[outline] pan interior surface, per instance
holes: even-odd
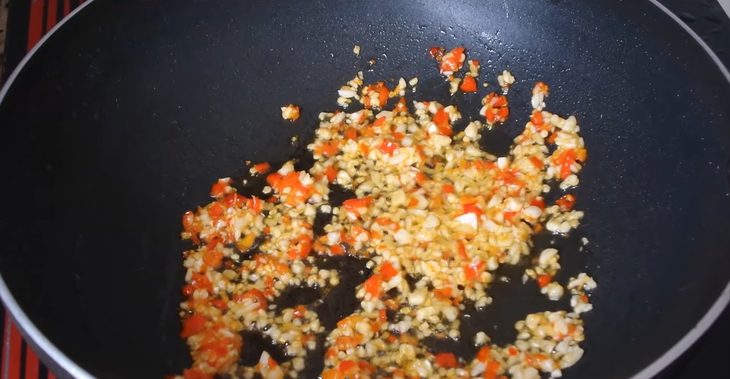
[[[587,3],[576,1],[445,2],[337,2],[147,1],[94,2],[51,37],[22,70],[0,105],[0,155],[4,176],[4,208],[0,215],[0,273],[24,311],[45,335],[74,361],[98,377],[159,377],[180,372],[189,364],[188,351],[179,336],[178,306],[184,273],[180,253],[189,246],[179,240],[181,214],[208,201],[207,189],[216,178],[241,174],[244,160],[282,161],[299,152],[288,141],[295,135],[310,139],[320,111],[335,110],[336,89],[363,68],[367,82],[419,76],[418,99],[448,100],[448,89],[428,54],[429,46],[464,46],[483,63],[481,77],[495,86],[497,72],[508,68],[519,80],[510,94],[513,118],[499,131],[513,138],[527,121],[531,84],[539,79],[552,85],[549,110],[578,116],[590,155],[576,194],[587,217],[577,234],[590,240],[586,250],[563,258],[574,261],[600,283],[593,296],[595,310],[586,315],[586,353],[580,363],[564,372],[567,378],[626,378],[654,361],[697,323],[721,292],[730,276],[730,129],[730,85],[708,56],[672,21],[647,2],[616,5],[609,1]],[[534,294],[495,300],[495,305],[511,310],[495,316],[494,324],[509,329],[512,316],[537,311]],[[303,118],[294,126],[280,119],[279,106],[295,102],[303,108]],[[456,97],[466,121],[477,117],[479,98]],[[362,46],[360,58],[351,53],[354,44]],[[378,62],[368,71],[369,58]]]

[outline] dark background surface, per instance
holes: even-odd
[[[672,365],[662,376],[668,378],[689,378],[701,376],[709,376],[726,370],[725,357],[723,353],[730,350],[730,313],[726,310],[721,318],[702,340],[679,360]],[[665,3],[693,27],[715,50],[724,61],[728,63],[727,50],[730,39],[728,21],[718,6],[712,2],[667,2]],[[20,54],[8,52],[8,64],[18,63]],[[23,42],[16,45],[24,46]],[[13,38],[11,33],[9,38]]]

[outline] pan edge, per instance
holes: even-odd
[[[21,308],[7,286],[0,273],[0,298],[23,336],[32,346],[43,362],[59,377],[86,378],[93,378],[93,376],[62,352],[42,333]],[[8,77],[6,81],[0,90],[0,103],[2,103],[7,93],[17,77],[28,62],[50,37],[73,17],[95,1],[87,0],[72,11],[43,36],[23,58]]]
[[[631,377],[631,379],[649,379],[654,377],[660,373],[683,354],[703,336],[715,322],[730,303],[730,280],[720,294],[717,299],[696,325],[669,349],[653,362]],[[680,26],[705,52],[713,61],[725,78],[730,84],[730,72],[720,59],[704,40],[682,20],[658,0],[648,0],[656,7]],[[728,13],[727,5],[720,0],[723,9]]]

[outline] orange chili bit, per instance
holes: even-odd
[[[396,105],[393,110],[395,112],[406,112],[408,111],[408,107],[407,107],[405,98],[401,97]]]
[[[543,209],[545,208],[545,204],[544,199],[540,196],[539,196],[535,198],[529,204],[537,207]]]
[[[504,213],[503,211],[503,216],[504,220],[509,222],[512,223],[512,220],[518,212],[514,211],[505,211]]]
[[[554,202],[564,211],[568,211],[572,209],[574,207],[576,200],[575,196],[571,194],[566,194]]]
[[[382,226],[386,226],[391,224],[392,222],[389,218],[385,217],[377,217],[375,220],[376,223]]]
[[[442,59],[445,52],[445,49],[442,47],[432,47],[429,49],[429,53],[437,62],[441,62],[441,58]]]
[[[493,92],[486,95],[482,102],[485,106],[486,105],[493,107],[503,107],[508,105],[508,101],[506,97]]]
[[[407,204],[407,208],[415,208],[419,203],[419,202],[416,198],[412,197],[411,197],[408,202]]]
[[[388,281],[397,275],[399,271],[389,262],[386,261],[381,267],[380,271],[380,275],[381,275],[384,281]]]
[[[297,318],[302,318],[305,316],[307,309],[304,305],[299,305],[295,307],[294,312],[294,317]]]
[[[443,300],[449,300],[451,296],[453,291],[451,287],[444,287],[446,288],[442,288],[436,289],[434,291],[434,295],[439,298]]]
[[[454,354],[449,352],[443,352],[435,355],[435,360],[438,365],[445,368],[454,368],[458,366],[458,362]]]
[[[485,112],[483,115],[486,119],[488,123],[492,124],[498,122],[504,122],[507,118],[509,114],[508,101],[505,96],[493,92],[486,95],[482,100],[482,104],[485,105]]]
[[[458,71],[462,68],[465,57],[463,56],[465,51],[464,47],[460,46],[453,49],[444,55],[441,60],[440,65],[440,70],[442,74],[451,74]]]
[[[263,201],[257,197],[255,196],[250,197],[252,198],[243,198],[245,207],[253,211],[257,214],[261,212],[263,208]]]
[[[458,240],[457,243],[457,250],[459,254],[460,257],[465,260],[468,260],[469,258],[468,254],[467,254],[465,245],[463,241],[462,240]]]
[[[476,280],[484,270],[486,266],[485,262],[478,260],[471,262],[465,266],[465,275],[467,280],[472,281]]]
[[[297,238],[297,241],[289,250],[288,253],[288,258],[292,260],[300,259],[304,259],[311,253],[312,249],[312,239],[309,235],[303,234]]]
[[[487,379],[495,379],[497,378],[497,374],[501,368],[501,365],[497,362],[493,360],[490,360],[487,364],[486,370],[484,374],[484,378]]]
[[[305,258],[311,253],[312,249],[312,238],[306,235],[302,235],[300,238],[300,258],[304,259]]]
[[[389,97],[390,91],[384,84],[383,82],[379,82],[377,87],[376,88],[377,91],[379,95],[378,97],[379,103],[379,105],[381,108],[386,105],[387,102]]]
[[[525,182],[518,178],[518,172],[512,169],[508,169],[499,172],[496,177],[497,179],[502,181],[508,185],[525,186]]]
[[[385,154],[392,155],[395,150],[399,147],[399,143],[389,140],[384,140],[379,147],[380,151]]]
[[[462,209],[463,213],[473,213],[478,216],[484,214],[483,210],[477,205],[474,203],[468,203],[470,204],[466,204],[462,205]]]
[[[426,182],[427,178],[425,174],[421,172],[418,172],[415,176],[415,180],[418,185],[421,186]]]
[[[552,281],[552,277],[549,275],[539,275],[537,278],[537,282],[539,287],[542,288],[548,285]]]
[[[354,361],[350,360],[342,360],[338,366],[338,370],[342,373],[346,373],[350,371],[352,369],[357,367],[357,365]]]
[[[323,143],[322,145],[315,147],[315,152],[326,157],[331,157],[335,155],[339,152],[339,141],[334,140],[327,143]]]
[[[322,372],[322,379],[345,379],[344,374],[340,373],[338,370],[332,369],[327,369]],[[335,351],[336,350],[330,349],[331,350]],[[336,355],[336,352],[333,354]]]
[[[214,269],[218,268],[222,262],[223,257],[222,253],[216,250],[211,249],[207,249],[203,254],[203,261],[205,264],[207,266]]]
[[[344,350],[353,348],[360,344],[363,338],[362,335],[356,335],[354,336],[346,336],[338,337],[335,341],[335,346],[340,349]]]
[[[476,160],[472,162],[473,166],[479,170],[488,170],[496,168],[496,164],[497,163],[488,161],[482,160]]]
[[[382,291],[381,282],[382,284],[382,278],[379,274],[375,274],[369,278],[364,282],[364,288],[366,292],[371,294],[374,297],[379,297]]]
[[[541,111],[535,110],[532,114],[530,120],[532,124],[540,129],[539,127],[543,125],[544,121],[543,116]]]
[[[567,149],[562,152],[553,158],[553,163],[559,166],[559,170],[558,175],[559,179],[564,179],[572,173],[571,166],[575,163],[577,158],[576,151],[573,149]]]
[[[506,106],[499,108],[498,109],[496,116],[496,121],[501,122],[506,121],[509,115],[509,108]]]
[[[264,174],[270,171],[272,169],[271,168],[270,164],[266,162],[264,162],[253,165],[252,170],[257,174]]]
[[[494,124],[496,119],[494,109],[490,109],[487,109],[485,115],[484,114],[486,121],[490,124]]]
[[[278,183],[282,180],[283,176],[277,172],[275,172],[270,174],[266,177],[267,185],[268,183],[271,187],[276,188],[278,187]]]
[[[187,285],[183,286],[182,292],[184,296],[188,297],[192,295],[194,293],[195,289],[196,288],[189,284],[185,284]]]
[[[538,83],[537,81],[533,89],[533,94],[538,93],[542,93],[547,95],[549,92],[549,87],[546,83],[539,81]]]
[[[212,203],[208,208],[208,214],[213,220],[218,219],[222,216],[225,211],[224,207],[218,203]]]
[[[195,314],[189,317],[183,321],[183,325],[182,330],[180,334],[182,338],[186,338],[196,334],[200,332],[204,329],[207,318],[201,315]]]
[[[343,208],[349,212],[359,215],[359,208],[366,208],[371,204],[372,198],[368,196],[367,197],[350,199],[345,200],[342,204]]]
[[[231,193],[224,197],[221,203],[227,207],[242,207],[245,203],[246,198],[236,193]]]
[[[381,309],[379,312],[378,319],[379,317],[379,321],[383,322],[387,321],[387,313],[385,309]]]
[[[491,351],[489,347],[485,346],[484,346],[477,352],[476,359],[482,362],[485,362],[491,359]]]
[[[343,255],[345,252],[344,248],[339,244],[336,244],[332,246],[331,245],[330,249],[333,255]]]
[[[192,211],[186,211],[183,216],[182,219],[182,223],[184,231],[191,233],[194,232],[194,225],[195,217]]]
[[[212,284],[206,275],[201,273],[193,273],[190,284],[196,289],[202,289],[208,291],[212,291]]]
[[[363,142],[362,142],[357,146],[359,146],[359,150],[363,156],[368,156],[370,152],[370,147],[366,144]]]
[[[536,156],[530,156],[529,159],[530,161],[533,165],[536,168],[540,170],[544,168],[544,161]]]
[[[440,108],[434,115],[432,120],[436,125],[438,127],[439,133],[443,135],[450,136],[453,134],[452,128],[450,124],[450,120],[448,115],[445,111],[444,108]]]
[[[363,91],[363,102],[366,108],[369,108],[374,106],[381,108],[386,105],[389,97],[390,91],[387,87],[382,81],[375,84],[367,86]],[[378,94],[377,98],[379,103],[371,105],[369,93],[371,92],[377,92]]]
[[[460,90],[465,93],[472,93],[477,91],[477,83],[475,78],[471,76],[467,75],[468,76],[465,76],[460,85]]]
[[[327,178],[328,182],[332,183],[333,182],[335,181],[337,173],[337,171],[334,167],[330,165],[331,166],[327,166],[325,170],[325,175]]]
[[[213,306],[219,309],[223,310],[227,309],[227,302],[222,299],[212,299],[210,302]]]
[[[210,192],[211,197],[218,198],[222,197],[229,189],[230,178],[225,178],[223,179],[219,179],[216,183],[212,185]]]
[[[344,135],[346,139],[351,140],[355,140],[357,137],[357,131],[356,129],[352,127],[348,127],[344,132]]]

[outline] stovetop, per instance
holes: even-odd
[[[26,53],[37,41],[61,19],[85,0],[27,0],[11,2],[7,15],[5,50],[5,70],[0,69],[0,74],[4,80]],[[700,340],[659,375],[658,379],[686,379],[702,377],[728,377],[727,370],[727,351],[730,351],[730,308],[728,308]],[[730,19],[716,0],[659,0],[692,28],[713,50],[724,64],[730,68]],[[55,379],[54,375],[42,364],[29,346],[25,343],[9,317],[3,317],[4,312],[0,306],[0,334],[3,338],[0,362],[0,377],[10,379]],[[725,3],[726,9],[730,12],[730,0],[719,0]],[[0,7],[4,4],[5,0],[0,0]]]

